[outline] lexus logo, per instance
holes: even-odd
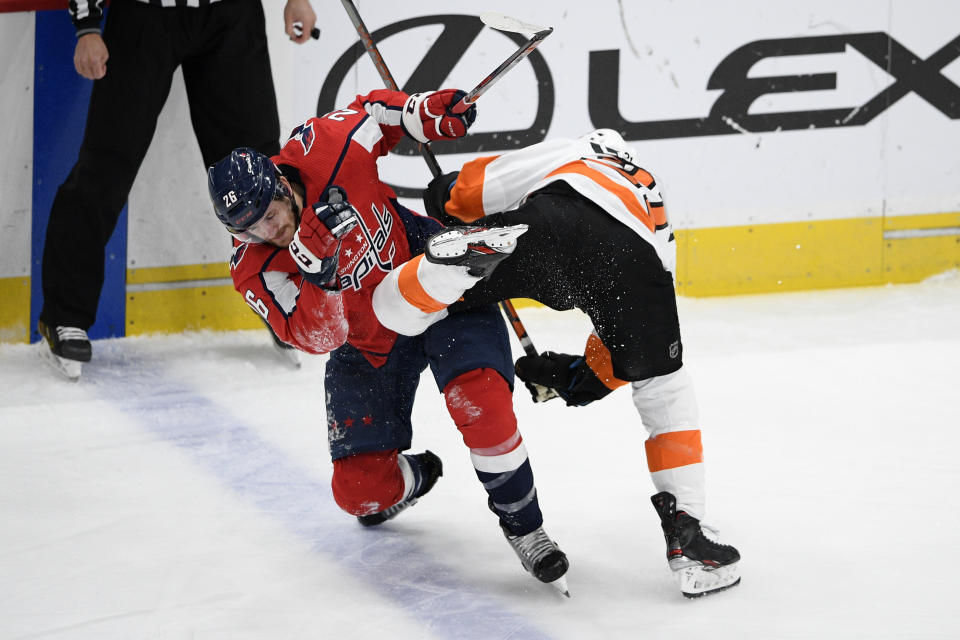
[[[618,110],[619,50],[590,51],[588,102],[589,115],[594,126],[616,129],[628,140],[659,139],[740,133],[866,125],[911,91],[952,120],[960,118],[960,88],[939,72],[960,55],[960,36],[956,37],[925,60],[921,59],[885,32],[759,40],[738,48],[720,62],[709,79],[707,89],[723,89],[706,117],[652,121],[627,121]],[[758,114],[748,114],[751,104],[761,96],[774,93],[833,90],[837,86],[835,73],[814,73],[801,75],[770,77],[747,77],[748,72],[760,60],[771,57],[835,53],[843,53],[848,45],[895,78],[895,82],[862,104],[841,108]]]
[[[592,127],[617,129],[627,141],[854,126],[866,125],[911,92],[950,119],[960,119],[960,88],[940,72],[960,55],[960,35],[954,38],[924,60],[883,31],[862,33],[759,40],[743,45],[719,61],[707,83],[706,90],[722,90],[706,116],[668,120],[628,121],[619,111],[620,50],[589,51],[587,110]],[[761,60],[775,57],[843,53],[850,48],[894,78],[894,82],[862,103],[850,107],[750,114],[749,109],[758,98],[769,94],[837,90],[837,73],[819,73],[749,78],[750,70]],[[408,19],[381,28],[371,35],[376,42],[417,27],[438,24],[444,29],[401,89],[408,93],[439,88],[445,84],[450,73],[484,27],[478,17],[463,15],[436,15]],[[529,57],[536,77],[538,102],[534,123],[526,130],[473,133],[469,136],[432,147],[435,154],[487,152],[496,153],[542,141],[549,129],[555,101],[553,81],[542,53],[536,49]],[[366,53],[359,40],[337,60],[324,82],[317,104],[318,116],[337,108],[336,96],[350,69]],[[405,140],[393,152],[414,156],[419,152],[413,141]],[[520,34],[497,32],[513,41],[510,51],[526,42]],[[397,189],[400,195],[418,196],[420,191]]]

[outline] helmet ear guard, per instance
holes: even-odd
[[[208,190],[218,219],[232,233],[239,236],[262,218],[281,186],[281,192],[289,196],[289,191],[279,180],[279,171],[270,158],[250,148],[243,147],[236,149],[208,169]]]

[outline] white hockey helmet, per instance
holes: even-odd
[[[620,157],[632,163],[636,163],[636,154],[632,147],[626,142],[618,132],[612,129],[605,128],[592,131],[580,137],[591,143],[600,145],[614,152]]]

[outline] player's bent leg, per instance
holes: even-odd
[[[657,491],[668,491],[676,497],[679,509],[702,519],[705,512],[705,486],[702,449],[697,405],[692,382],[685,368],[681,367],[675,372],[632,383],[633,400],[649,436],[645,444],[648,468]]]
[[[331,483],[334,499],[343,510],[357,517],[359,522],[365,526],[376,525],[394,517],[416,503],[418,499],[430,491],[442,473],[442,463],[436,455],[429,451],[417,455],[400,454],[395,450],[362,453],[333,460],[334,471]]]
[[[552,583],[563,577],[569,567],[567,557],[545,533],[532,471],[512,407],[512,392],[503,377],[493,369],[484,368],[471,370],[453,379],[444,389],[448,409],[469,448],[476,473],[488,495],[488,506],[499,518],[502,531],[526,570],[543,582]],[[560,587],[566,593],[566,584]]]
[[[705,479],[701,438],[697,408],[692,382],[686,370],[682,367],[673,373],[632,383],[634,403],[650,436],[645,444],[649,471],[659,493],[652,497],[666,541],[668,563],[678,580],[682,593],[688,597],[696,597],[728,588],[739,583],[739,553],[734,547],[721,544],[715,539],[716,531],[701,522],[705,512]]]
[[[432,263],[425,260],[423,255],[419,255],[389,273],[377,287],[372,297],[373,308],[379,322],[386,327],[403,335],[418,335],[447,315],[446,307],[458,300],[465,291],[480,281],[480,277],[468,275],[466,267]]]

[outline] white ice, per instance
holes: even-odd
[[[324,424],[323,357],[307,357],[301,371],[288,370],[274,355],[265,332],[208,333],[99,341],[79,383],[60,382],[38,357],[39,345],[0,346],[0,638],[402,639],[767,638],[957,638],[960,632],[952,555],[960,546],[960,375],[960,274],[953,272],[916,285],[720,299],[680,299],[686,357],[699,394],[709,489],[708,519],[742,554],[740,587],[708,598],[688,602],[670,581],[643,451],[645,435],[626,389],[586,408],[532,404],[521,386],[515,394],[517,412],[536,475],[546,528],[570,556],[569,600],[527,575],[503,539],[431,377],[424,377],[416,406],[414,450],[432,449],[445,460],[445,476],[417,506],[379,529],[363,530],[331,502]],[[572,351],[582,348],[584,316],[523,308],[522,316],[539,348]]]

